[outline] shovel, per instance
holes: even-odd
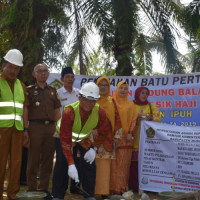
[[[78,181],[75,186],[78,190],[82,192],[85,196],[89,197],[91,195],[89,194],[84,190],[80,188],[79,183]]]

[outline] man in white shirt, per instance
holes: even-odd
[[[53,185],[52,190],[53,200],[64,200],[64,198],[66,191],[68,187],[68,178],[69,180],[68,173],[68,165],[66,159],[63,154],[61,145],[59,137],[57,138],[56,139],[56,161],[54,169],[53,178]],[[75,88],[73,88],[73,84],[75,80],[75,76],[72,68],[71,67],[67,67],[62,69],[61,76],[61,80],[63,83],[63,87],[57,90],[61,103],[62,107],[61,108],[61,116],[65,106],[74,102],[78,101],[79,89]],[[73,153],[76,160],[77,154],[76,149],[73,149]],[[73,184],[71,184],[71,190],[73,193]]]

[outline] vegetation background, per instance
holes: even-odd
[[[9,49],[16,48],[20,50],[24,56],[24,66],[20,74],[20,80],[31,83],[33,79],[31,74],[34,67],[37,63],[44,62],[48,64],[51,68],[60,69],[68,65],[72,65],[77,74],[96,75],[122,75],[126,76],[135,75],[152,75],[152,53],[157,52],[160,56],[166,73],[171,74],[193,72],[200,72],[200,0],[192,0],[188,5],[182,4],[180,0],[0,0],[0,59],[4,56]],[[185,56],[178,51],[177,44],[177,38],[181,39],[187,44],[188,52]],[[94,44],[94,40],[98,40],[96,47]],[[4,63],[2,58],[0,64]]]
[[[200,17],[199,13],[200,5],[199,0],[193,0],[189,5],[181,4],[180,0],[77,0],[0,0],[0,57],[2,58],[10,48],[17,48],[22,51],[24,58],[24,67],[19,77],[24,81],[32,81],[31,73],[34,66],[40,62],[46,62],[51,68],[60,69],[67,65],[73,66],[77,74],[100,75],[100,74],[111,75],[152,75],[152,52],[158,52],[161,56],[162,63],[166,73],[176,73],[197,72],[200,68]],[[190,52],[186,55],[182,55],[177,48],[176,38],[182,38],[179,28],[183,29],[185,37],[184,39]],[[94,47],[93,41],[96,37],[100,38],[98,46]]]

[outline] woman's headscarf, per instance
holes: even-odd
[[[127,83],[124,81],[120,81],[122,82],[119,82],[115,91],[113,97],[116,103],[120,117],[123,132],[128,132],[130,127],[133,120],[137,118],[136,114],[135,107],[132,101],[128,99],[128,94],[124,97],[120,97],[118,94],[119,87],[123,84],[126,84],[128,88],[129,88]]]
[[[135,92],[135,98],[134,103],[138,105],[145,105],[149,104],[148,100],[147,100],[144,102],[142,102],[139,98],[140,94],[143,89],[146,89],[148,93],[149,96],[149,89],[146,87],[138,87]]]
[[[103,107],[110,122],[112,126],[112,130],[114,130],[115,124],[115,110],[114,105],[112,99],[110,95],[110,83],[109,79],[105,76],[103,76],[98,78],[96,83],[98,87],[99,85],[102,80],[106,80],[109,86],[109,90],[108,90],[107,94],[103,95],[100,95],[100,99],[96,102],[102,107]]]

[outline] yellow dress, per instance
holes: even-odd
[[[110,177],[111,163],[111,159],[115,159],[115,151],[110,151],[108,152],[105,148],[106,146],[105,141],[107,139],[97,142],[102,143],[100,146],[98,144],[98,149],[95,162],[96,162],[96,179],[95,190],[95,194],[102,195],[109,195],[110,193]],[[106,114],[111,124],[112,128],[112,137],[114,134],[115,130],[118,126],[118,121],[119,115],[118,117],[118,112],[115,107],[114,103],[111,96],[110,95],[110,82],[108,78],[104,76],[98,78],[96,85],[97,83],[98,87],[101,81],[102,80],[106,80],[109,86],[109,88],[106,94],[105,95],[101,95],[101,97],[97,102],[106,112]],[[95,129],[94,131],[93,129],[93,135],[94,135],[98,134]]]
[[[128,85],[126,82],[122,81],[118,83],[118,84],[113,97],[116,103],[120,118],[121,122],[121,129],[120,129],[116,132],[114,137],[118,142],[116,143],[115,152],[116,159],[111,160],[111,169],[110,188],[110,192],[115,194],[119,194],[125,192],[126,192],[126,188],[128,183],[129,175],[129,171],[131,162],[132,150],[133,140],[131,134],[133,134],[133,131],[135,127],[137,116],[137,114],[135,106],[133,102],[128,99],[128,93],[125,97],[121,97],[117,94],[119,89],[122,84],[126,84],[126,85],[128,89]],[[127,137],[131,136],[131,138]]]
[[[139,190],[138,175],[138,156],[139,146],[140,134],[141,120],[137,120],[136,126],[133,135],[134,138],[133,143],[133,149],[131,163],[128,186],[129,190],[137,191]],[[136,110],[138,114],[141,113],[145,114],[143,115],[149,114],[153,114],[153,121],[161,122],[161,117],[159,112],[155,105],[152,103],[150,104],[143,105],[139,105],[135,104]],[[151,104],[151,108],[150,107]]]
[[[139,150],[139,146],[140,132],[141,121],[137,121],[135,129],[133,135],[134,139],[133,144],[133,151],[137,151]],[[145,105],[139,105],[135,104],[136,110],[136,111],[139,115],[139,113],[147,114],[151,114],[150,107],[150,105],[149,104]],[[152,102],[151,104],[151,108],[153,116],[153,121],[161,122],[161,117],[159,112],[155,105]]]

